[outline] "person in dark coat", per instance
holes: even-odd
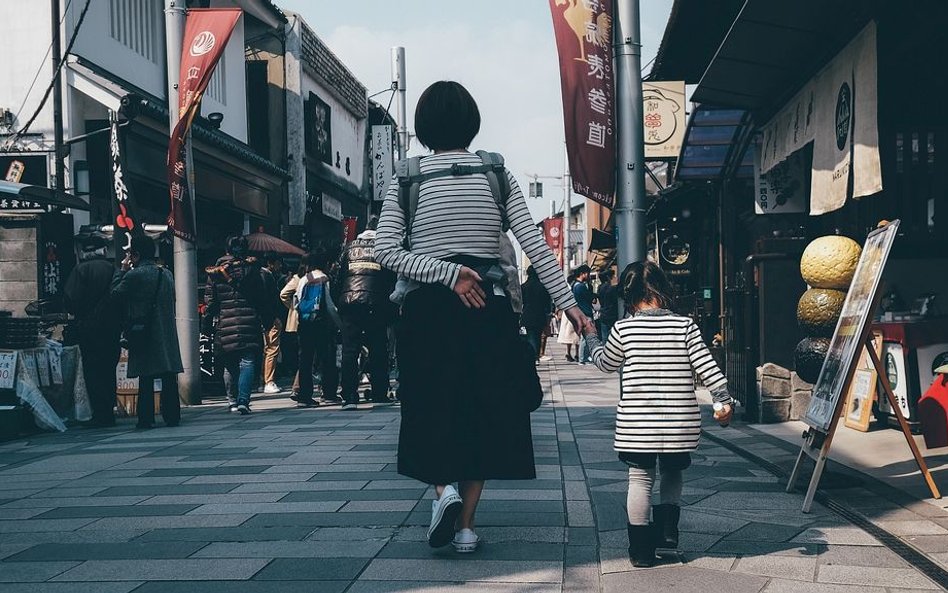
[[[367,225],[367,229],[346,247],[341,258],[336,283],[340,291],[337,302],[342,324],[342,365],[341,374],[343,409],[354,409],[358,401],[359,357],[364,344],[369,350],[368,370],[371,383],[371,402],[376,403],[389,403],[389,358],[387,328],[393,321],[395,314],[394,306],[389,297],[394,289],[396,279],[394,274],[377,263],[375,259],[375,242],[378,219],[373,216]]]
[[[602,339],[607,339],[611,331],[612,327],[619,319],[619,291],[617,286],[612,283],[613,273],[610,269],[600,273],[601,284],[597,292],[597,299],[600,305],[600,317],[598,321],[598,332]]]
[[[264,330],[263,370],[264,394],[275,394],[280,392],[280,388],[276,383],[276,374],[277,360],[280,354],[282,336],[286,319],[286,309],[280,299],[280,292],[285,284],[285,280],[282,274],[283,266],[283,259],[279,254],[271,253],[265,257],[266,264],[261,270],[264,295],[264,304],[262,314],[262,318]]]
[[[262,348],[263,323],[262,312],[265,308],[266,295],[259,265],[255,259],[247,257],[248,247],[246,237],[232,237],[228,242],[227,255],[219,259],[216,265],[207,269],[208,279],[205,292],[205,321],[218,317],[216,335],[222,354],[224,367],[230,376],[230,397],[231,410],[245,415],[250,413],[250,398],[255,378],[256,361]]]
[[[594,313],[593,304],[596,300],[596,296],[589,287],[588,283],[591,270],[588,265],[582,264],[573,271],[577,279],[572,285],[572,291],[579,308],[586,317],[591,319]],[[584,340],[580,340],[579,357],[579,363],[582,365],[592,362],[590,356],[589,350]]]
[[[539,358],[541,337],[543,333],[548,326],[553,308],[552,300],[548,292],[541,282],[537,273],[533,266],[528,266],[527,271],[527,279],[522,286],[523,302],[523,310],[521,316],[521,324],[526,330],[526,339],[534,349],[535,355]]]
[[[160,404],[162,418],[168,427],[178,426],[180,419],[180,405],[176,375],[183,371],[175,321],[175,298],[174,279],[170,271],[155,265],[155,243],[150,237],[140,236],[132,239],[130,250],[112,280],[111,294],[114,304],[126,307],[127,319],[136,319],[148,316],[147,339],[141,340],[139,345],[129,343],[128,362],[128,377],[139,378],[139,391],[137,407],[138,428],[146,429],[154,427],[154,385],[157,378],[163,383]]]
[[[84,247],[79,255],[80,262],[68,277],[64,290],[64,304],[68,313],[74,316],[83,366],[92,412],[92,419],[84,425],[92,427],[115,426],[114,408],[116,403],[116,367],[120,357],[121,316],[116,314],[111,305],[110,292],[112,280],[116,270],[114,263],[108,257],[104,241],[101,245],[89,244]]]

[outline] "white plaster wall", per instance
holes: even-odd
[[[100,68],[115,75],[158,98],[166,98],[164,37],[164,10],[159,11],[162,17],[158,19],[160,30],[155,32],[161,50],[156,53],[156,61],[149,60],[113,38],[110,33],[110,17],[111,13],[109,0],[93,0],[84,21],[72,53],[85,58]],[[63,45],[64,50],[84,2],[73,2],[70,7],[70,13],[67,17]],[[44,2],[30,2],[30,4],[44,4]],[[160,0],[154,0],[157,4],[162,4]]]
[[[367,119],[358,119],[354,116],[326,89],[310,76],[304,68],[302,75],[302,99],[305,101],[311,91],[331,107],[331,128],[333,159],[332,171],[335,176],[358,187],[360,192],[364,189],[364,175],[365,143]],[[335,168],[335,155],[337,151],[341,156],[341,168]],[[346,175],[345,162],[347,156],[350,160],[350,174]]]

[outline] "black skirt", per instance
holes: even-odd
[[[479,309],[468,309],[453,291],[441,285],[426,285],[407,294],[398,328],[399,395],[401,402],[401,425],[398,452],[398,473],[430,484],[448,484],[464,480],[531,479],[536,478],[532,437],[529,413],[518,407],[509,379],[519,343],[519,324],[507,298],[488,293],[487,307]]]

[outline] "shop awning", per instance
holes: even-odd
[[[792,2],[775,2],[771,0],[747,0],[703,75],[693,95],[693,101],[754,111],[759,120],[766,120],[770,112],[780,107],[800,85],[809,78],[863,28],[877,10],[880,0],[796,0]]]
[[[603,252],[617,248],[616,247],[616,239],[613,233],[607,232],[594,228],[592,231],[589,249],[589,251]]]
[[[651,70],[648,76],[648,80],[683,80],[689,84],[697,83],[711,61],[745,0],[675,0],[661,43]]]
[[[0,180],[0,197],[6,200],[16,200],[38,204],[42,206],[57,206],[86,211],[90,210],[90,205],[80,198],[64,192],[57,193],[55,190],[41,186],[20,184]]]
[[[701,106],[694,110],[690,117],[681,154],[678,161],[675,176],[676,180],[714,180],[732,174],[737,177],[751,177],[753,173],[753,154],[747,150],[743,139],[749,131],[751,124],[749,112],[741,110]],[[737,154],[743,150],[745,154]]]

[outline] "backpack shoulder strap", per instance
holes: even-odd
[[[510,188],[503,156],[498,153],[493,153],[481,150],[476,153],[481,159],[483,164],[487,169],[485,173],[495,201],[502,215],[504,232],[510,229],[506,214],[506,203]]]
[[[404,214],[406,233],[410,228],[412,219],[417,206],[419,189],[422,178],[420,164],[421,156],[398,160],[395,164],[395,170],[399,185],[398,192],[398,202]]]

